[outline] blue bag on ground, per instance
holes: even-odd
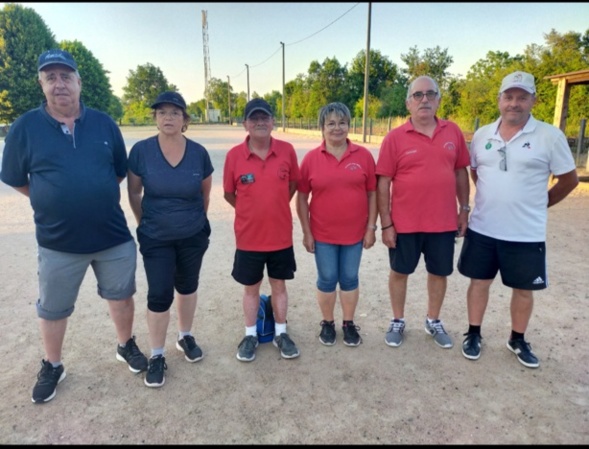
[[[262,295],[260,297],[260,301],[256,325],[257,329],[258,341],[261,343],[271,342],[274,337],[275,327],[275,323],[271,301],[271,296]]]

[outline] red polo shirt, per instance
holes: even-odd
[[[449,121],[437,119],[437,125],[432,138],[416,131],[410,121],[401,126],[390,131],[382,142],[376,167],[376,174],[392,178],[392,221],[398,233],[431,232],[445,232],[457,230],[456,170],[469,166],[469,154],[463,134],[457,125]]]
[[[340,161],[327,151],[324,140],[319,147],[308,152],[304,157],[300,167],[301,175],[297,188],[301,192],[311,194],[309,207],[311,232],[315,240],[326,243],[345,245],[355,244],[361,241],[365,234],[368,221],[368,192],[376,190],[375,160],[369,150],[364,147],[351,143],[348,139],[348,146]]]
[[[280,250],[293,246],[293,222],[290,202],[289,183],[299,181],[299,168],[295,150],[291,143],[272,138],[269,151],[265,160],[250,152],[247,143],[249,136],[242,143],[232,148],[226,155],[223,177],[223,187],[225,192],[236,194],[234,229],[237,249],[247,251],[259,251],[263,252]]]

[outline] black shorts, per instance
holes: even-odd
[[[451,232],[431,233],[417,233],[397,234],[396,248],[389,248],[389,256],[390,268],[394,271],[401,274],[412,274],[415,270],[420,259],[421,254],[423,253],[427,272],[434,275],[441,276],[449,276],[453,271],[456,230]]]
[[[267,266],[267,271],[270,278],[281,280],[289,280],[294,278],[294,274],[296,270],[296,264],[293,247],[275,251],[263,252],[236,250],[232,272],[232,277],[238,282],[243,285],[255,285],[263,279],[265,266]]]
[[[495,278],[498,271],[501,275],[502,283],[508,287],[524,290],[540,290],[546,288],[548,284],[546,269],[546,251],[545,242],[515,242],[500,240],[483,235],[467,228],[457,267],[459,272],[469,278],[490,280]]]
[[[208,220],[202,230],[188,238],[166,241],[152,239],[142,233],[140,229],[137,230],[137,236],[145,270],[148,285],[147,304],[149,310],[155,312],[166,312],[171,306],[174,299],[174,290],[183,295],[188,295],[197,291],[199,284],[199,277],[204,256],[209,246],[211,230]]]

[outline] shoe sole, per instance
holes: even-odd
[[[117,351],[116,356],[116,358],[117,360],[122,362],[127,363],[129,370],[135,374],[137,374],[145,370],[136,369],[132,367],[132,366],[128,364],[127,360],[125,360]]]
[[[161,383],[148,383],[146,379],[144,379],[144,384],[148,387],[153,388],[157,388],[162,387],[165,383],[165,375]]]
[[[477,360],[479,359],[481,354],[480,355],[480,351],[478,355],[472,356],[474,355],[469,355],[464,352],[464,350],[462,350],[462,353],[464,357],[470,360]]]
[[[33,399],[35,398],[31,398],[31,399],[33,403],[42,404],[48,402],[53,399],[56,395],[57,385],[63,381],[66,377],[66,372],[64,369],[64,371],[58,380],[56,387],[51,395],[44,399],[38,400]]]
[[[386,335],[384,340],[387,345],[391,347],[398,347],[403,343],[404,339],[403,337],[399,343],[389,342],[386,337]]]
[[[326,346],[332,346],[336,344],[336,340],[335,340],[332,342],[326,342],[320,338],[319,339],[320,343],[321,343]]]
[[[524,366],[528,367],[529,368],[537,368],[539,367],[539,363],[534,364],[530,364],[526,362],[521,359],[516,351],[510,346],[508,342],[507,341],[506,346],[512,353],[513,353],[517,356],[517,360]]]
[[[199,357],[194,359],[190,359],[186,354],[184,350],[181,346],[177,340],[176,344],[176,348],[180,351],[183,352],[185,356],[185,360],[191,363],[194,363],[199,361],[203,359],[204,355],[204,353]]]
[[[346,342],[344,339],[343,344],[349,347],[355,347],[359,346],[362,342],[362,339],[361,339],[357,342]]]
[[[284,354],[280,349],[276,341],[277,340],[273,340],[273,345],[280,350],[280,354],[282,358],[289,359],[291,359],[296,358],[300,356],[300,352],[295,353],[297,354],[290,355]]]
[[[250,362],[254,361],[256,356],[254,351],[252,358],[249,359],[240,357],[239,352],[236,354],[236,358],[240,361],[245,362]],[[255,346],[256,350],[258,348],[259,342],[257,342]]]
[[[439,343],[439,342],[435,340],[435,335],[430,331],[426,328],[424,328],[426,333],[431,336],[434,340],[435,343],[440,347],[445,349],[449,349],[453,347],[454,346],[453,343],[451,343],[447,345],[443,345]]]

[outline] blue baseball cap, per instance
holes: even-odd
[[[75,71],[77,70],[77,65],[72,55],[68,52],[64,50],[58,49],[51,49],[41,54],[38,59],[38,71],[40,71],[45,67],[49,65],[56,64],[63,65],[68,67]]]

